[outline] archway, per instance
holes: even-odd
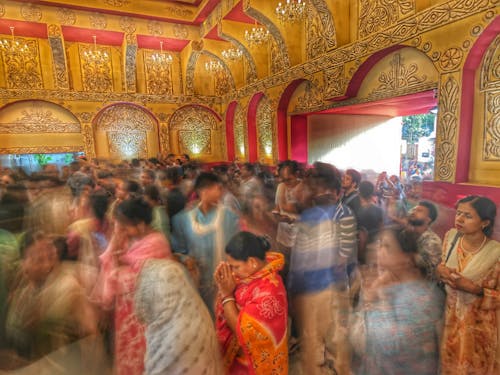
[[[117,103],[109,106],[100,111],[96,116],[94,120],[94,134],[96,153],[97,158],[107,158],[115,160],[138,158],[143,158],[156,157],[159,152],[158,122],[154,116],[146,109],[140,106],[130,103]]]

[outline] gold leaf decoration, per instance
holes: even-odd
[[[86,45],[80,44],[79,49],[81,64],[83,87],[84,91],[105,92],[110,92],[113,90],[112,69],[111,59],[110,58],[98,60],[93,59],[84,52],[91,53],[95,51],[93,45]],[[109,47],[97,46],[97,51],[100,51],[103,55],[105,52],[108,56],[112,56]]]
[[[38,44],[37,40],[31,40],[19,38],[15,38],[19,43],[26,46],[27,51],[21,52],[9,50],[2,50],[2,54],[4,65],[5,76],[8,88],[19,89],[39,89],[43,88],[43,83],[40,64]]]
[[[42,11],[40,7],[34,4],[27,3],[29,4],[23,4],[21,7],[21,14],[23,18],[27,21],[37,22],[41,20],[42,16]]]
[[[117,131],[107,132],[109,151],[112,158],[146,158],[147,156],[146,132],[142,131],[129,131],[125,132]]]
[[[185,153],[196,154],[211,154],[211,144],[210,140],[211,136],[211,132],[210,129],[197,129],[195,130],[179,130],[179,138],[181,145],[182,149]]]

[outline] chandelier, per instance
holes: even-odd
[[[170,54],[163,52],[163,41],[160,41],[160,51],[161,52],[152,54],[151,57],[152,62],[156,64],[171,64],[173,60],[172,56]]]
[[[233,60],[231,61],[237,60],[241,58],[243,54],[243,51],[239,49],[237,49],[229,48],[231,49],[223,50],[221,53],[223,57],[224,58],[228,60]]]
[[[262,27],[257,27],[257,25],[250,30],[251,31],[247,30],[245,32],[245,38],[250,45],[261,45],[268,41],[269,37],[269,31]]]
[[[93,50],[89,50],[84,52],[84,55],[86,59],[96,63],[103,63],[103,64],[108,61],[109,57],[108,53],[100,51],[97,47],[96,41],[96,37],[94,34],[93,38],[93,42],[94,46]]]
[[[205,62],[205,69],[209,72],[215,73],[220,71],[223,70],[223,67],[220,61],[212,60]]]
[[[306,13],[306,5],[305,0],[286,0],[286,2],[284,3],[279,2],[276,8],[276,14],[280,22],[285,23],[294,23],[299,22],[305,17]]]
[[[11,35],[11,39],[9,40],[6,39],[0,40],[0,48],[6,52],[9,52],[15,54],[20,54],[29,53],[29,48],[27,44],[23,44],[19,42],[20,41],[15,39],[14,31],[14,27],[10,26]]]

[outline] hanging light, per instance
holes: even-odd
[[[266,29],[262,27],[258,27],[256,24],[251,30],[246,30],[245,33],[245,38],[250,45],[261,45],[268,41],[270,35],[269,30]]]
[[[205,69],[209,72],[213,72],[211,73],[217,72],[223,70],[223,67],[220,61],[212,60],[205,62]]]
[[[229,60],[233,60],[231,61],[237,60],[241,58],[243,54],[243,51],[239,49],[229,48],[231,49],[223,50],[221,53],[224,59]]]
[[[156,64],[171,64],[173,60],[172,56],[168,53],[163,52],[163,41],[160,41],[160,51],[161,52],[152,54],[151,57],[152,62]]]
[[[303,20],[306,14],[306,4],[304,0],[286,0],[286,2],[284,3],[279,2],[277,7],[275,11],[278,18],[281,23],[294,23],[299,22]]]
[[[96,37],[94,34],[93,39],[93,49],[84,52],[84,55],[87,59],[92,61],[96,63],[104,63],[108,61],[109,57],[109,55],[104,51],[105,52],[100,51],[97,47],[96,41]]]
[[[29,48],[27,44],[20,43],[20,41],[15,39],[14,30],[15,29],[12,25],[10,28],[11,34],[11,39],[6,39],[0,40],[0,48],[6,52],[8,52],[14,54],[20,54],[27,53],[29,52]]]

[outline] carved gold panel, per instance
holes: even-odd
[[[197,129],[195,130],[179,130],[179,136],[180,144],[181,148],[184,153],[193,154],[212,154],[211,145],[211,133],[210,129]]]
[[[171,64],[154,62],[153,55],[157,53],[156,51],[144,51],[144,65],[146,80],[146,85],[148,94],[165,95],[173,95],[173,85]]]
[[[147,145],[147,135],[145,131],[129,131],[125,132],[117,131],[107,131],[108,140],[109,154],[113,159],[132,158],[147,158],[148,154]]]
[[[257,110],[257,140],[258,144],[257,147],[259,160],[269,161],[273,160],[275,146],[273,140],[273,131],[274,127],[273,120],[273,112],[270,100],[265,95],[259,102]]]
[[[149,113],[148,113],[141,108],[130,104],[117,104],[107,108],[98,115],[97,124],[97,130],[104,131],[120,131],[124,132],[141,130],[142,131],[154,131],[156,123]]]
[[[389,25],[394,24],[401,19],[415,13],[415,4],[416,0],[401,0],[397,1],[391,0],[359,0],[359,4],[358,6],[360,10],[359,19],[359,25],[358,29],[359,37],[362,38],[385,28]]]
[[[247,128],[245,118],[245,112],[242,106],[238,105],[235,112],[235,117],[233,122],[234,128],[234,135],[235,155],[241,160],[246,160],[246,157],[248,150]]]
[[[498,91],[486,93],[486,105],[484,138],[483,155],[483,160],[494,161],[500,161],[500,91]]]
[[[101,92],[109,92],[113,91],[113,77],[112,73],[113,71],[111,57],[111,51],[109,47],[97,46],[96,48],[92,45],[79,44],[79,53],[81,65],[81,73],[84,91]],[[96,51],[101,53],[101,55],[107,54],[108,58],[96,59],[91,58],[88,54],[96,52]]]
[[[21,46],[25,45],[27,50],[23,51],[19,49],[2,49],[1,52],[7,87],[13,89],[43,89],[43,81],[41,71],[40,59],[38,41],[33,39],[16,38],[16,40]]]

